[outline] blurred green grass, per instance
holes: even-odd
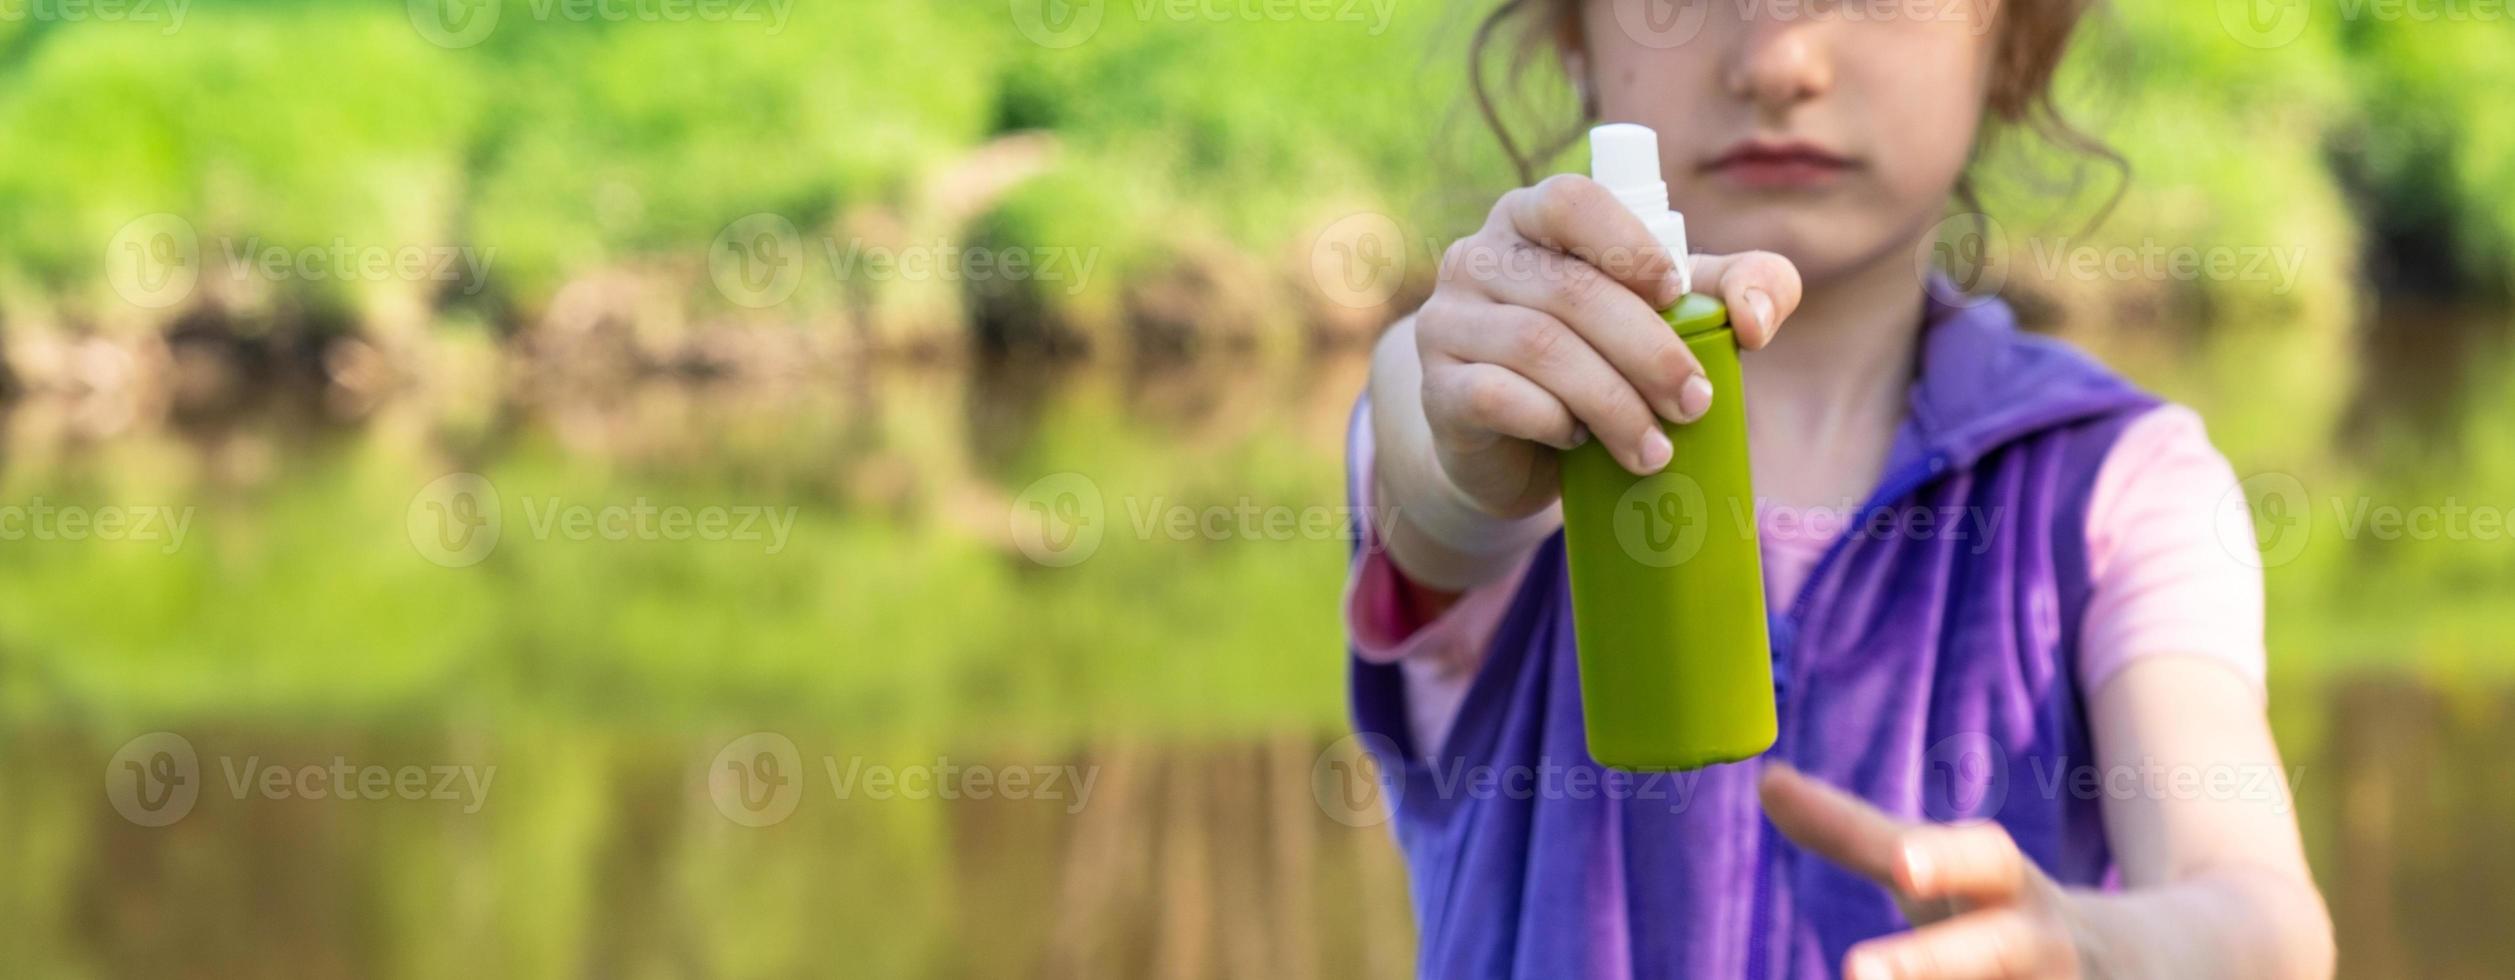
[[[207,241],[461,246],[494,256],[485,290],[416,296],[429,310],[469,304],[505,327],[524,330],[569,281],[611,268],[699,267],[716,232],[745,214],[773,210],[806,229],[860,229],[869,215],[894,236],[1102,249],[1110,272],[1079,292],[1034,282],[1030,308],[1088,334],[1121,330],[1118,292],[1199,256],[1221,255],[1270,290],[1307,237],[1338,216],[1369,209],[1401,217],[1423,251],[1462,231],[1509,177],[1466,102],[1464,42],[1479,4],[1396,4],[1392,22],[1208,22],[1112,11],[1086,41],[1068,48],[1032,44],[1005,3],[855,0],[795,6],[789,22],[588,22],[536,17],[520,3],[476,47],[440,48],[396,5],[274,0],[202,0],[177,31],[107,21],[24,25],[0,43],[0,140],[25,149],[0,161],[0,303],[12,322],[149,327],[105,286],[102,245],[135,216],[161,211],[186,217]],[[2310,275],[2288,295],[2240,282],[2174,283],[2168,330],[2188,319],[2340,318],[2360,293],[2361,223],[2393,237],[2444,236],[2456,287],[2503,296],[2515,255],[2515,208],[2500,191],[2515,174],[2515,119],[2495,97],[2515,75],[2500,53],[2515,34],[2506,24],[2342,17],[2325,3],[2296,41],[2265,50],[2241,44],[2208,6],[2125,0],[2097,18],[2064,75],[2065,104],[2129,159],[2133,181],[2121,210],[2084,240],[2250,244],[2303,249]],[[234,301],[246,322],[296,314],[328,329],[374,328],[421,289],[408,282],[289,281]],[[1060,148],[1045,173],[965,216],[930,198],[935,177],[1001,135],[1052,132]],[[2112,185],[2104,174],[2077,188],[2021,179],[1992,197],[2014,233],[2073,236]],[[887,300],[808,286],[779,316],[806,324]],[[970,298],[928,283],[890,282],[867,289],[937,293],[911,303],[963,324]],[[729,312],[699,276],[681,276],[673,302],[705,316]]]

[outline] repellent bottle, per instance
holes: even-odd
[[[1776,712],[1737,340],[1720,301],[1691,291],[1683,217],[1669,209],[1655,131],[1630,123],[1592,129],[1593,176],[1639,217],[1677,262],[1685,295],[1661,315],[1699,360],[1715,393],[1709,412],[1691,424],[1658,421],[1675,447],[1671,463],[1657,474],[1638,476],[1623,468],[1595,438],[1565,454],[1561,462],[1562,510],[1587,739],[1592,757],[1610,767],[1641,771],[1682,770],[1747,759],[1771,747],[1776,736]]]

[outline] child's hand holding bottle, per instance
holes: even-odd
[[[1717,396],[1697,360],[1658,313],[1692,287],[1725,301],[1742,347],[1761,348],[1796,306],[1802,287],[1795,267],[1773,253],[1671,256],[1648,226],[1601,184],[1585,176],[1563,175],[1503,195],[1479,231],[1449,247],[1434,293],[1418,313],[1389,332],[1375,357],[1372,385],[1379,503],[1398,509],[1390,555],[1418,584],[1450,592],[1491,581],[1553,525],[1545,511],[1558,495],[1557,451],[1598,438],[1624,468],[1641,475],[1664,469],[1674,452],[1657,419],[1686,423],[1702,416]]]

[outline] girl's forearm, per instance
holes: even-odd
[[[2174,883],[2118,893],[2075,891],[2068,893],[2072,924],[2088,977],[2169,980],[2176,978],[2260,978],[2264,980],[2327,980],[2334,975],[2335,955],[2328,915],[2314,886],[2275,869],[2228,865]]]
[[[1485,514],[1469,502],[1441,469],[1422,405],[1420,364],[1415,351],[1411,317],[1390,329],[1375,348],[1370,382],[1371,424],[1375,446],[1371,484],[1372,504],[1390,519],[1374,524],[1387,529],[1388,558],[1437,606],[1469,589],[1501,579],[1559,520],[1551,510],[1518,521]]]

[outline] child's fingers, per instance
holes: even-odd
[[[1529,381],[1565,407],[1600,440],[1627,469],[1638,474],[1657,473],[1673,456],[1673,446],[1660,428],[1656,414],[1632,384],[1572,328],[1544,312],[1520,306],[1486,305],[1447,318],[1439,341],[1443,352],[1460,360],[1500,366]],[[1471,401],[1445,405],[1463,412],[1477,408]],[[1477,392],[1461,391],[1454,394],[1473,397]]]
[[[1691,421],[1707,410],[1710,396],[1698,359],[1653,308],[1639,296],[1594,267],[1570,256],[1539,252],[1518,265],[1520,272],[1486,281],[1484,291],[1502,304],[1540,311],[1575,331],[1577,342],[1594,349],[1646,398],[1655,414],[1673,421]],[[1688,385],[1707,389],[1687,395]]]
[[[1766,815],[1783,834],[1798,845],[1842,867],[1891,888],[1895,886],[1896,867],[1901,863],[1901,845],[1907,825],[1849,794],[1805,776],[1783,763],[1770,763],[1760,781],[1759,792]]]
[[[1905,834],[1895,885],[1910,900],[1956,899],[1978,905],[2012,901],[2026,892],[2036,872],[2005,830],[1992,823],[1914,827]]]
[[[1695,291],[1717,296],[1727,307],[1741,346],[1750,350],[1759,349],[1769,342],[1781,323],[1799,306],[1803,288],[1797,269],[1787,258],[1771,252],[1752,251],[1727,255],[1701,254],[1690,256]]]
[[[1504,436],[1540,443],[1559,449],[1570,449],[1586,439],[1586,432],[1562,402],[1534,382],[1505,367],[1489,363],[1459,363],[1431,373],[1426,398],[1428,404],[1436,400],[1453,403],[1447,414],[1472,426]]]
[[[2008,980],[2066,974],[2076,953],[2065,936],[2025,909],[2001,908],[1970,913],[1902,934],[1867,941],[1853,947],[1844,958],[1844,980]]]
[[[1655,310],[1674,303],[1679,296],[1675,260],[1647,227],[1604,186],[1585,176],[1565,173],[1503,195],[1492,214],[1495,223],[1531,243],[1575,256],[1606,274]]]

